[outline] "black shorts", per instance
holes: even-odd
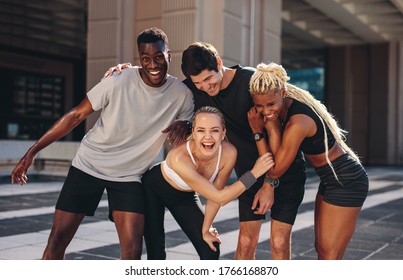
[[[305,169],[305,160],[302,158],[297,158],[286,172],[280,179],[280,185],[275,190],[275,200],[272,208],[271,209],[271,218],[279,221],[293,225],[300,205],[304,197],[306,176]],[[240,222],[248,221],[261,220],[265,219],[265,215],[256,215],[251,208],[255,195],[260,188],[262,188],[264,176],[261,176],[258,180],[251,188],[238,197],[239,205],[239,218]]]
[[[251,187],[240,195],[238,198],[238,202],[239,220],[241,222],[252,221],[263,220],[265,219],[265,215],[258,215],[253,212],[256,210],[251,209],[255,195],[262,186],[264,177],[263,175],[262,177],[258,178],[257,182]]]
[[[304,198],[306,177],[305,168],[301,166],[297,168],[289,169],[285,175],[280,178],[280,184],[275,190],[275,194],[274,203],[271,209],[271,218],[278,221],[293,225],[295,221],[298,209],[302,202]]]
[[[93,216],[103,194],[105,189],[107,190],[109,209],[109,217],[112,221],[112,211],[116,210],[119,211],[132,212],[141,214],[145,214],[144,195],[144,186],[139,182],[116,182],[100,179],[90,175],[72,166],[71,166],[61,191],[56,205],[56,209],[74,213],[83,213],[89,216]]]
[[[360,163],[355,160],[349,154],[345,154],[332,161],[332,165],[337,175],[337,180],[329,165],[317,168],[315,170],[321,180],[319,187],[318,193],[322,195],[324,201],[332,205],[348,207],[361,207],[366,199],[368,193],[369,183],[367,173]]]

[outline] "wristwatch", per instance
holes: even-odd
[[[257,141],[258,141],[264,138],[264,134],[262,133],[254,133],[253,136],[254,136],[254,140]]]
[[[280,182],[280,180],[278,179],[271,179],[267,177],[265,177],[264,181],[272,185],[274,189],[275,188],[278,187]]]

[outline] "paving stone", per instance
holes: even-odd
[[[369,258],[367,259],[372,260],[403,260],[403,244],[392,243],[387,246],[381,250],[375,253]]]
[[[387,202],[382,203],[376,206],[363,210],[360,215],[355,233],[345,252],[344,259],[351,260],[361,259],[378,260],[389,260],[394,259],[403,260],[403,198],[393,199],[388,198]],[[40,256],[47,238],[47,232],[51,227],[54,212],[45,214],[27,216],[9,219],[0,219],[0,241],[9,242],[9,246],[5,243],[0,252],[0,259],[13,257],[13,246],[20,246],[14,250],[16,258],[22,259],[26,250],[28,256]],[[78,243],[85,245],[86,249],[79,250],[67,254],[65,259],[78,260],[107,260],[120,258],[120,245],[116,243],[106,242],[112,237],[111,232],[115,232],[114,226],[108,219],[108,207],[101,207],[97,209],[93,217],[85,217],[82,225],[88,224],[88,228],[84,228],[77,238]],[[26,195],[11,195],[1,196],[0,188],[0,212],[15,211],[41,207],[53,207],[58,196],[58,192],[53,191]],[[396,191],[403,190],[403,175],[399,169],[375,167],[366,169],[375,181],[382,181],[376,190],[371,190],[370,195],[384,194],[390,192],[396,195]],[[316,260],[317,256],[314,246],[314,226],[308,226],[293,232],[292,239],[292,260]],[[187,236],[179,229],[166,233],[166,242],[167,252],[173,254],[178,258],[188,255],[189,258],[196,258],[193,247],[187,252],[170,252],[171,248],[179,247],[188,242]],[[213,223],[222,236],[228,233],[228,239],[223,242],[234,241],[235,235],[239,228],[238,214],[236,213],[231,217]],[[270,240],[266,239],[259,243],[256,252],[256,258],[266,260],[271,259]],[[19,242],[25,238],[26,233],[30,241],[41,240],[41,242],[25,249],[16,243],[12,246],[11,242]],[[317,189],[317,176],[309,173],[307,190],[311,193]],[[313,210],[315,203],[311,201],[301,204],[298,215],[303,215]],[[230,260],[234,258],[236,247],[236,240],[232,251],[223,253],[220,258]],[[107,245],[90,248],[86,243],[87,237],[89,243]],[[90,232],[98,232],[104,235],[91,238]],[[32,182],[40,182],[40,178],[30,178]],[[265,222],[264,226],[270,221],[269,217]],[[144,256],[146,249],[144,244],[143,249]],[[93,228],[89,225],[94,223]],[[105,194],[103,200],[107,199]],[[371,172],[376,169],[376,173]]]

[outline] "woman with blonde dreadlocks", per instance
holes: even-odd
[[[266,179],[276,185],[276,181],[289,167],[298,151],[302,150],[306,158],[314,168],[320,179],[320,183],[315,203],[315,246],[319,259],[341,259],[354,232],[360,211],[368,192],[368,177],[358,157],[345,143],[345,131],[340,128],[331,114],[327,111],[326,107],[312,96],[309,92],[288,83],[289,78],[284,68],[276,63],[267,64],[261,63],[251,78],[250,85],[250,92],[255,105],[248,113],[248,119],[253,132],[262,133],[265,128],[269,136],[268,144],[264,139],[256,142],[260,154],[270,151],[275,155],[275,165],[267,172]]]

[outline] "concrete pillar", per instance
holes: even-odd
[[[134,22],[135,2],[128,0],[118,0],[114,1],[104,0],[88,0],[88,26],[87,49],[87,91],[99,82],[108,68],[121,62],[128,61],[133,61],[134,36],[133,32]],[[87,130],[92,127],[99,115],[97,112],[87,118],[86,125]]]
[[[231,66],[236,64],[240,64],[246,66],[255,66],[261,62],[274,61],[280,63],[281,59],[281,16],[282,0],[276,0],[270,1],[258,0],[196,0],[196,40],[209,42],[214,45],[222,58],[225,66]]]
[[[364,162],[368,160],[368,128],[369,124],[368,120],[369,100],[368,88],[369,84],[369,63],[367,58],[369,51],[366,45],[346,47],[331,47],[328,51],[328,57],[326,65],[326,89],[325,104],[330,112],[336,119],[341,127],[347,131],[347,143],[353,150],[357,152]]]
[[[183,49],[196,40],[196,20],[197,0],[150,0],[146,1],[138,0],[135,3],[134,30],[135,40],[137,39],[137,35],[143,30],[154,26],[162,29],[167,34],[172,58],[169,70],[169,74],[181,78],[185,78],[182,74],[180,66]],[[138,52],[136,43],[135,42],[133,52],[134,60],[131,64],[139,65],[138,60]]]
[[[259,36],[255,37],[255,46],[261,46],[261,51],[260,55],[255,55],[253,63],[255,65],[261,62],[270,62],[281,63],[281,43],[282,17],[281,19],[282,11],[282,0],[276,0],[266,1],[262,0],[260,5],[262,6],[260,10],[258,6],[256,12],[260,11],[261,12],[260,16],[262,25],[262,32]]]
[[[401,42],[392,42],[367,45],[346,46],[329,48],[326,66],[326,105],[339,122],[342,128],[348,131],[348,143],[359,155],[365,164],[378,164],[393,165],[402,164],[403,160],[403,72],[401,68],[403,61],[402,55],[403,49]]]
[[[388,149],[387,154],[387,159],[388,163],[403,165],[403,68],[403,41],[394,41],[389,44],[389,49],[388,88],[387,97],[388,95],[387,126],[387,145]]]
[[[183,50],[196,39],[196,25],[197,19],[196,15],[197,5],[198,4],[196,0],[167,0],[162,2],[162,28],[166,33],[169,39],[169,43],[172,59],[170,65],[169,73],[183,80],[184,76],[181,70],[181,61]]]

